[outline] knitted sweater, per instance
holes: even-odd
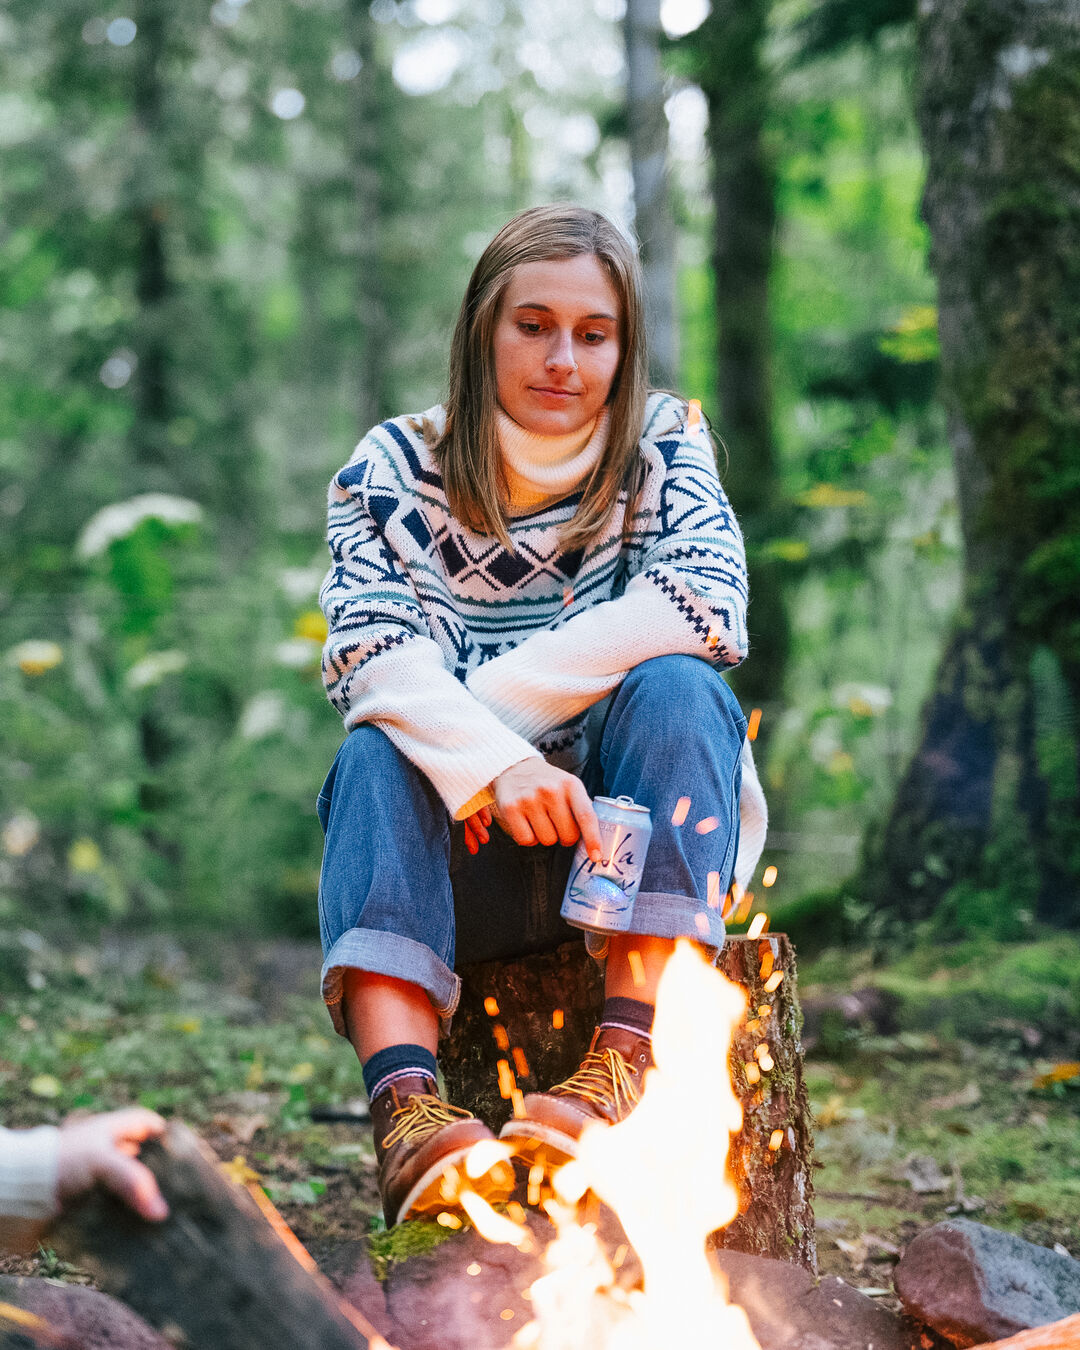
[[[330,627],[322,664],[327,694],[349,728],[372,722],[429,778],[455,819],[491,800],[490,784],[504,769],[538,753],[571,772],[581,770],[588,753],[588,710],[616,688],[631,668],[656,656],[688,653],[721,668],[736,665],[746,654],[747,583],[742,535],[717,478],[714,450],[704,426],[688,427],[682,401],[656,393],[648,401],[640,446],[647,470],[633,519],[627,522],[625,492],[602,531],[585,550],[563,551],[557,536],[580,502],[579,492],[509,521],[513,552],[490,536],[474,533],[451,515],[434,455],[422,435],[425,418],[441,431],[444,409],[390,420],[371,430],[330,485],[328,539],[332,562],[319,596]],[[763,848],[767,814],[749,746],[744,747],[737,881],[745,887]]]
[[[10,1130],[0,1127],[0,1250],[22,1249],[33,1243],[48,1220],[58,1212],[56,1197],[59,1155],[59,1133],[55,1126],[42,1126],[29,1130]]]

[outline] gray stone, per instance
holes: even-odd
[[[533,1313],[523,1293],[541,1272],[538,1258],[510,1247],[491,1245],[474,1233],[462,1233],[429,1252],[392,1265],[383,1289],[373,1288],[361,1243],[324,1261],[323,1268],[354,1303],[399,1350],[505,1350]],[[743,1306],[762,1350],[895,1350],[919,1347],[919,1330],[836,1278],[819,1281],[799,1265],[722,1249],[709,1255],[728,1278],[730,1300]],[[553,1231],[538,1215],[528,1215],[538,1250],[542,1248]],[[601,1216],[601,1233],[610,1251],[621,1234],[611,1217]],[[619,1271],[621,1284],[631,1284],[641,1270],[632,1254]]]
[[[957,1218],[936,1225],[919,1234],[908,1247],[894,1271],[895,1288],[906,1309],[961,1348],[1003,1338],[1080,1312],[1080,1262],[1012,1235],[966,1219]]]
[[[122,1303],[98,1291],[82,1286],[65,1284],[40,1277],[0,1277],[0,1299],[41,1317],[57,1335],[84,1350],[158,1350],[171,1350],[169,1343]]]
[[[799,1265],[727,1250],[711,1252],[712,1261],[729,1277],[729,1301],[743,1307],[762,1350],[869,1350],[910,1350],[920,1344],[917,1329],[834,1276],[819,1280]]]

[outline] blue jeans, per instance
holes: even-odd
[[[494,825],[489,843],[473,856],[465,848],[463,823],[453,821],[430,783],[377,727],[362,724],[345,738],[319,795],[317,808],[326,836],[319,892],[320,929],[324,954],[321,989],[336,1029],[345,1035],[341,1006],[344,970],[354,968],[393,976],[423,987],[446,1026],[459,1001],[460,983],[453,966],[547,951],[581,933],[561,920],[559,911],[574,849],[561,846],[520,846]],[[650,659],[631,670],[612,697],[583,780],[592,795],[629,796],[652,811],[652,833],[629,931],[667,938],[688,937],[714,951],[724,942],[724,926],[719,909],[708,904],[708,874],[718,872],[721,896],[730,886],[737,846],[741,748],[747,725],[734,695],[720,675],[701,659],[679,655]],[[684,826],[673,826],[672,817],[680,797],[692,798]],[[700,834],[695,826],[710,817],[718,824]]]

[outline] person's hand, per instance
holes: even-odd
[[[167,1123],[154,1112],[141,1108],[131,1108],[106,1114],[66,1120],[60,1127],[57,1197],[62,1206],[99,1184],[110,1190],[146,1220],[164,1220],[169,1211],[153,1174],[137,1157],[140,1143],[161,1136]]]
[[[601,858],[601,842],[597,818],[590,798],[581,780],[574,775],[549,764],[541,758],[533,757],[511,766],[494,779],[495,817],[504,830],[519,844],[528,846],[538,844],[572,846],[581,838],[591,859],[597,863]]]
[[[481,845],[487,843],[489,839],[489,828],[492,822],[492,811],[490,807],[485,807],[464,819],[466,849],[473,855],[477,854]]]

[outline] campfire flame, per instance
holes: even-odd
[[[727,1350],[759,1350],[743,1309],[728,1303],[725,1279],[711,1268],[706,1252],[707,1235],[736,1217],[739,1197],[726,1167],[730,1136],[741,1128],[742,1112],[727,1069],[731,1036],[745,1014],[745,994],[708,964],[691,944],[680,941],[660,980],[653,1040],[656,1068],[647,1075],[642,1100],[627,1120],[613,1127],[592,1126],[583,1136],[578,1161],[561,1169],[554,1179],[555,1196],[544,1204],[558,1231],[543,1258],[547,1271],[528,1291],[535,1317],[513,1340],[517,1350],[651,1350],[658,1345],[677,1344],[684,1350],[724,1345]],[[644,1291],[622,1290],[592,1224],[578,1224],[575,1203],[588,1188],[616,1211],[644,1269]]]

